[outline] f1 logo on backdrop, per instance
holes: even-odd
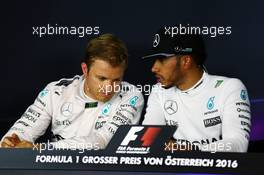
[[[136,153],[145,154],[149,153],[150,147],[152,145],[156,138],[159,134],[161,130],[161,128],[159,127],[150,127],[136,126],[132,126],[129,131],[121,143],[116,152],[117,153]],[[136,140],[140,140],[141,145],[136,146],[138,147],[133,146],[133,147],[128,145],[132,145],[132,143],[138,141]],[[146,128],[145,132],[143,134],[139,132]]]

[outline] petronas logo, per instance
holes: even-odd
[[[219,87],[223,82],[223,80],[217,80],[217,82],[215,86],[215,88]]]

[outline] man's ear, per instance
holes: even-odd
[[[190,55],[187,55],[183,56],[181,60],[181,64],[184,69],[189,69],[191,67],[192,63],[192,57]]]
[[[82,62],[81,64],[81,68],[84,76],[86,77],[88,74],[88,67],[86,63]]]

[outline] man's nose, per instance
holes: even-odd
[[[153,73],[157,73],[159,70],[159,62],[156,60],[153,65],[151,70]]]
[[[108,80],[106,80],[105,82],[104,80],[103,86],[105,91],[107,92],[111,92],[113,89],[112,81]]]

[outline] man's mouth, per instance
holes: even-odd
[[[161,76],[157,75],[155,75],[156,78],[158,83],[160,83],[163,79]]]
[[[112,93],[108,92],[101,92],[100,94],[105,97],[109,97],[112,96]]]

